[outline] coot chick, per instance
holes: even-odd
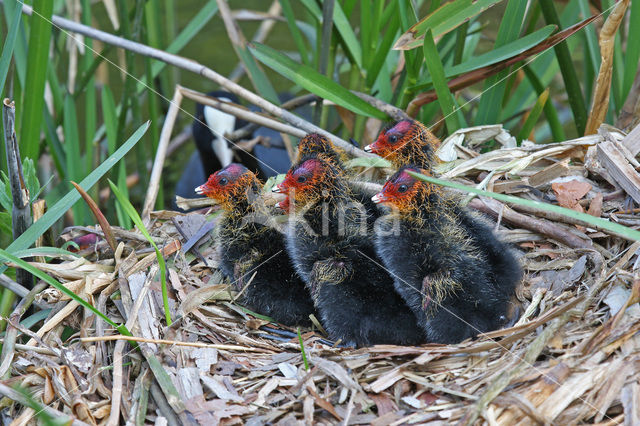
[[[320,154],[311,154],[300,159],[299,163],[290,169],[283,182],[274,188],[274,192],[287,193],[288,199],[278,205],[290,213],[287,237],[287,249],[297,271],[307,284],[320,315],[321,321],[332,339],[341,339],[348,345],[363,346],[377,344],[390,344],[411,345],[421,343],[424,339],[413,314],[393,288],[393,281],[376,256],[371,235],[367,230],[367,214],[364,208],[354,197],[348,185],[344,170]]]
[[[414,120],[401,120],[383,130],[376,141],[364,149],[369,152],[373,152],[386,158],[397,168],[410,164],[426,170],[430,172],[437,162],[435,152],[441,142],[421,123]],[[478,213],[462,208],[455,202],[452,206],[454,215],[478,248],[484,252],[494,275],[505,277],[500,282],[512,283],[521,281],[522,271],[512,252],[507,245],[496,238],[491,228],[483,217]],[[508,283],[506,291],[511,291]]]
[[[385,183],[383,190],[374,197],[374,201],[391,207],[390,213],[382,217],[377,226],[375,242],[377,253],[394,277],[395,288],[413,311],[429,342],[444,343],[456,343],[479,334],[505,326],[509,309],[509,303],[520,277],[508,272],[521,269],[512,256],[503,275],[490,266],[489,258],[491,254],[481,248],[465,226],[461,226],[459,215],[461,209],[453,195],[445,193],[437,186],[418,180],[406,172],[411,171],[427,174],[426,170],[413,166],[404,166]],[[501,244],[490,231],[482,237],[491,240],[493,245]]]
[[[418,121],[414,120],[404,119],[384,128],[379,135],[376,141],[363,149],[367,152],[374,153],[388,160],[397,168],[410,164],[417,165],[425,169],[430,170],[438,162],[435,152],[440,145],[440,141],[425,125]]]
[[[242,291],[241,302],[260,313],[271,317],[282,324],[291,325],[310,325],[309,315],[315,312],[312,300],[303,282],[296,273],[285,249],[284,237],[273,224],[270,213],[265,206],[260,196],[262,185],[256,176],[243,165],[233,163],[211,175],[206,183],[196,188],[196,192],[216,200],[222,209],[223,215],[218,226],[217,241],[219,245],[220,268],[226,277],[231,280],[238,291]]]

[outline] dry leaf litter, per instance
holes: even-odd
[[[59,258],[57,263],[32,263],[57,279],[118,323],[125,323],[137,338],[138,349],[119,337],[119,333],[52,287],[42,292],[35,301],[53,308],[36,334],[14,324],[31,339],[14,349],[13,362],[0,368],[12,376],[5,384],[23,383],[47,406],[75,417],[77,424],[102,424],[129,419],[130,424],[371,424],[376,425],[469,423],[474,424],[640,424],[640,313],[639,242],[567,218],[482,197],[468,198],[469,205],[491,216],[501,237],[518,248],[527,276],[518,291],[521,313],[515,325],[456,345],[384,346],[350,349],[332,346],[318,328],[300,330],[309,369],[305,367],[296,331],[253,316],[238,306],[216,266],[217,260],[211,233],[207,233],[185,253],[183,245],[206,226],[215,227],[216,215],[202,210],[187,214],[165,211],[153,212],[149,229],[167,260],[167,277],[173,326],[165,327],[158,267],[153,249],[140,233],[111,228],[119,244],[114,253],[107,244],[100,227],[72,228],[63,235],[66,240],[88,235],[99,236],[75,258]],[[637,229],[640,225],[638,210],[629,210],[629,197],[639,193],[634,161],[636,140],[616,129],[602,126],[597,134],[559,143],[540,145],[525,141],[521,147],[500,125],[460,130],[444,141],[439,153],[443,162],[439,173],[446,179],[586,212]],[[36,411],[4,398],[14,424],[27,424]],[[502,146],[481,154],[488,143]],[[71,336],[65,334],[68,327],[81,331]],[[623,158],[611,160],[612,153]]]

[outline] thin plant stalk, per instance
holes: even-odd
[[[166,266],[163,255],[144,225],[140,217],[131,203],[111,180],[108,180],[110,187],[120,204],[140,231],[154,248],[159,265],[162,294],[165,317],[167,326],[171,326],[172,322],[171,315],[169,307],[168,294],[166,279]]]

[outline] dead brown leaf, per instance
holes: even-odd
[[[603,194],[599,192],[598,192],[594,198],[592,199],[587,212],[589,214],[596,217],[600,217],[602,214],[603,198]]]
[[[386,393],[382,393],[376,394],[372,393],[367,395],[373,400],[376,405],[378,415],[382,416],[388,413],[397,411],[398,407],[391,397]]]
[[[591,185],[585,182],[581,182],[576,180],[572,180],[567,182],[553,183],[552,188],[556,196],[559,205],[568,208],[578,211],[583,212],[583,208],[577,202],[586,195],[592,187]]]

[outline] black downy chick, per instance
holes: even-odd
[[[278,205],[290,213],[287,238],[287,249],[297,271],[307,284],[320,315],[321,321],[332,339],[341,339],[348,345],[366,346],[376,344],[390,344],[411,345],[421,343],[424,339],[412,312],[393,288],[393,281],[376,256],[371,235],[367,230],[367,214],[364,208],[353,196],[349,188],[344,171],[321,155],[311,154],[300,159],[299,163],[291,168],[282,182],[273,191],[287,194],[287,199]]]
[[[401,120],[383,130],[375,142],[365,147],[365,151],[377,154],[389,160],[397,168],[411,164],[430,172],[437,163],[436,151],[440,144],[439,140],[428,128],[418,121],[412,120]],[[505,282],[505,291],[510,290],[512,283],[521,281],[523,273],[521,268],[509,246],[498,239],[485,219],[481,214],[462,208],[457,204],[452,207],[459,224],[467,231],[474,242],[486,256],[494,276],[500,277],[499,283]]]
[[[206,183],[196,188],[196,192],[216,200],[221,206],[223,213],[218,229],[217,239],[219,246],[220,268],[225,276],[232,281],[237,291],[242,291],[241,302],[258,312],[268,316],[285,325],[311,325],[309,315],[316,312],[312,301],[304,283],[296,273],[285,248],[284,236],[274,225],[270,215],[260,195],[262,185],[253,172],[239,164],[233,163],[211,175]]]
[[[503,326],[509,309],[509,303],[521,275],[495,275],[490,260],[491,254],[482,249],[477,243],[478,234],[472,235],[468,228],[460,224],[458,201],[450,194],[445,194],[439,187],[419,180],[406,172],[411,171],[427,174],[428,172],[415,166],[405,166],[393,175],[374,198],[376,202],[385,204],[391,209],[389,214],[382,217],[378,227],[375,241],[377,253],[394,277],[395,287],[416,315],[419,325],[424,329],[427,341],[438,343],[454,343]],[[496,245],[501,244],[491,232],[481,235]],[[512,263],[504,266],[508,270],[520,270],[515,258],[510,258]]]

